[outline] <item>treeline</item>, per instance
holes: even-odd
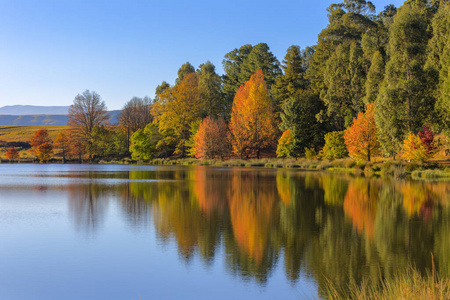
[[[442,0],[408,0],[399,8],[389,4],[377,15],[373,3],[363,0],[346,0],[341,3],[333,4],[327,9],[329,24],[319,33],[317,45],[303,49],[294,45],[289,47],[282,63],[271,53],[268,44],[244,45],[226,54],[223,61],[224,76],[218,75],[214,65],[208,61],[196,69],[188,62],[181,66],[174,86],[164,81],[157,87],[155,98],[134,98],[123,106],[118,127],[107,127],[104,103],[97,94],[88,91],[76,97],[71,109],[69,122],[84,154],[91,158],[114,155],[123,156],[131,155],[133,159],[147,159],[172,156],[194,156],[198,158],[226,158],[232,155],[242,157],[258,157],[262,154],[294,157],[318,155],[329,158],[345,156],[368,160],[379,153],[391,158],[411,150],[408,157],[424,159],[436,151],[436,142],[428,139],[436,133],[450,134],[450,2]],[[413,153],[417,147],[420,153]]]

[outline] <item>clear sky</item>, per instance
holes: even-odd
[[[117,0],[0,0],[0,106],[20,104],[39,105],[70,105],[77,94],[89,89],[99,93],[109,109],[119,109],[134,96],[142,97],[147,95],[153,98],[156,86],[165,80],[172,84],[176,78],[178,68],[187,61],[196,67],[208,60],[215,64],[218,73],[223,74],[222,59],[226,53],[245,44],[256,44],[265,41],[281,62],[289,45],[299,45],[303,48],[316,43],[318,34],[327,24],[327,8],[330,4],[340,2],[329,0],[282,0],[274,1],[264,0],[256,1],[234,0],[169,0],[163,1]],[[378,12],[391,3],[398,7],[404,0],[374,0]]]

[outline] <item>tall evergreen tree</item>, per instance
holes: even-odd
[[[284,132],[289,129],[291,132],[293,146],[291,148],[292,152],[289,156],[296,157],[302,156],[306,148],[315,147],[322,143],[324,134],[323,125],[318,122],[315,116],[320,110],[322,106],[319,96],[311,90],[297,90],[297,92],[282,104],[280,130]]]
[[[215,72],[215,66],[211,62],[207,61],[206,63],[200,65],[197,71],[199,79],[199,84],[200,96],[202,99],[203,105],[203,117],[209,116],[213,117],[217,117],[224,114],[229,109],[226,105],[223,100],[222,91],[222,80],[220,76]]]
[[[447,4],[440,7],[439,11],[435,15],[432,21],[433,36],[428,43],[428,49],[427,68],[431,74],[437,77],[438,84],[435,89],[430,90],[437,100],[435,110],[436,116],[439,116],[436,119],[435,125],[450,135],[450,80],[449,76],[450,70],[450,3],[447,2]]]
[[[390,58],[386,66],[386,72],[383,84],[376,102],[376,118],[380,141],[386,155],[395,155],[408,131],[417,132],[428,119],[433,109],[434,102],[427,92],[429,81],[428,75],[424,68],[426,56],[426,47],[428,39],[428,24],[426,16],[420,8],[413,5],[404,5],[399,10],[390,29],[389,54]]]
[[[236,48],[224,56],[224,60],[222,62],[225,73],[223,76],[223,90],[224,96],[226,100],[230,107],[236,93],[241,84],[243,83],[239,81],[239,75],[241,71],[241,66],[243,62],[247,57],[250,53],[253,47],[249,44],[247,44],[242,46],[238,49]]]
[[[188,74],[195,73],[195,68],[188,62],[187,62],[181,66],[178,71],[178,77],[176,80],[176,85],[178,85]]]
[[[327,9],[328,13],[329,23],[325,29],[321,31],[318,37],[318,43],[315,47],[315,53],[308,71],[308,75],[311,81],[313,89],[319,92],[326,88],[324,82],[324,78],[326,74],[327,62],[335,52],[336,48],[343,43],[349,44],[353,41],[360,42],[363,36],[368,30],[376,27],[377,25],[373,20],[373,13],[375,9],[371,2],[363,0],[347,0],[338,4],[333,4]]]
[[[307,59],[307,55],[306,51],[301,51],[300,46],[292,45],[287,50],[287,52],[281,66],[285,74],[277,77],[275,83],[272,87],[272,94],[276,107],[278,107],[297,92],[298,90],[307,88],[308,84],[308,80],[306,79]]]
[[[170,88],[170,84],[165,81],[164,80],[161,84],[156,87],[155,94],[154,102],[156,102],[160,100],[160,96],[163,94],[166,89]]]
[[[384,78],[385,66],[383,58],[380,51],[374,52],[369,71],[367,75],[367,78],[365,86],[366,94],[364,100],[365,105],[375,101],[378,95],[382,82]]]
[[[262,70],[267,87],[269,90],[274,83],[277,76],[281,75],[280,63],[277,59],[272,53],[266,43],[261,43],[252,47],[251,51],[242,63],[240,72],[238,76],[240,85],[247,82],[253,74],[255,74],[257,70]]]

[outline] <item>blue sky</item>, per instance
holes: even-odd
[[[165,80],[172,84],[176,78],[178,68],[187,61],[196,67],[208,60],[215,64],[219,74],[223,73],[221,61],[226,53],[245,44],[267,43],[278,59],[282,60],[288,47],[294,44],[305,47],[316,43],[318,34],[327,24],[326,7],[339,1],[314,0],[310,1],[299,0],[257,1],[234,0],[222,1],[190,0],[147,1],[137,0],[27,0],[0,0],[0,106],[20,104],[39,105],[70,105],[77,94],[89,89],[99,93],[109,109],[119,109],[134,96],[149,96],[153,98],[156,86]],[[398,7],[404,2],[400,0],[375,0],[377,11],[391,3]]]

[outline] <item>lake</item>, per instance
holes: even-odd
[[[326,282],[330,281],[337,287],[346,287],[348,283],[371,279],[375,282],[391,276],[413,264],[424,274],[432,269],[433,259],[440,277],[450,278],[450,182],[428,182],[382,178],[369,179],[342,174],[332,174],[281,169],[99,165],[0,165],[0,299],[288,299],[323,298],[326,294]]]

